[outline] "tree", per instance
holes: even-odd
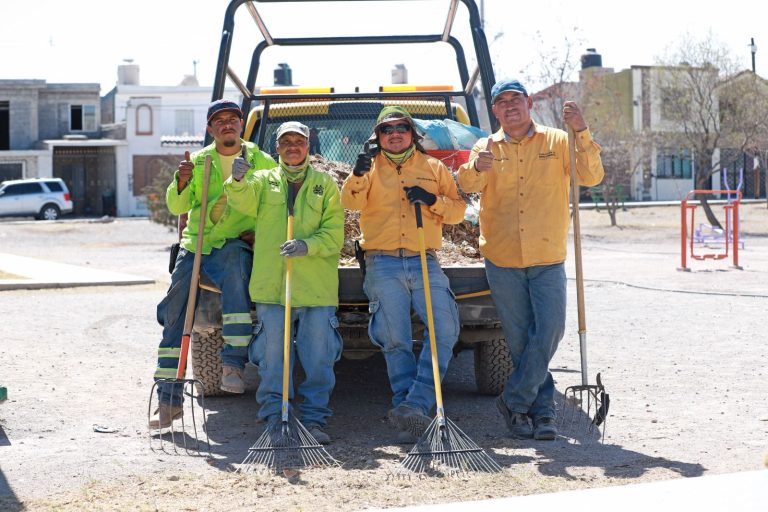
[[[697,40],[688,35],[683,36],[678,45],[668,49],[666,55],[659,59],[659,67],[655,75],[655,100],[660,109],[661,117],[659,127],[667,145],[692,150],[693,156],[696,188],[706,190],[720,188],[712,185],[712,176],[722,168],[717,153],[720,148],[737,148],[742,152],[759,145],[768,123],[768,110],[765,106],[765,96],[761,91],[756,77],[750,72],[744,76],[727,48],[716,40],[710,32],[704,39]],[[707,196],[701,196],[701,203],[710,224],[722,228],[707,201]]]

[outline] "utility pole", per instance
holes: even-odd
[[[752,62],[752,70],[754,74],[756,72],[756,68],[755,57],[757,49],[754,38],[751,38],[751,42],[750,46]]]

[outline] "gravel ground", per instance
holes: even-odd
[[[621,229],[610,228],[606,213],[582,211],[582,224],[590,378],[599,370],[612,400],[604,444],[580,436],[548,442],[510,440],[490,398],[474,392],[472,353],[464,352],[452,362],[443,385],[447,415],[504,467],[502,474],[440,478],[395,478],[394,471],[406,452],[385,420],[390,397],[382,358],[339,362],[328,433],[335,439],[327,451],[344,464],[340,468],[305,471],[290,477],[232,473],[262,429],[255,422],[256,405],[251,395],[207,399],[212,459],[151,451],[145,424],[159,331],[154,311],[168,284],[167,250],[176,235],[145,220],[38,222],[0,222],[0,252],[155,278],[153,285],[0,292],[3,319],[0,329],[0,384],[8,388],[9,399],[0,406],[0,510],[349,510],[480,499],[754,470],[761,467],[768,448],[768,352],[764,340],[768,285],[768,210],[762,204],[742,206],[742,224],[745,246],[739,255],[743,270],[730,269],[728,261],[693,261],[690,272],[679,272],[679,209],[673,207],[633,208],[619,214]],[[579,356],[572,260],[568,260],[569,302],[567,333],[551,366],[559,391],[579,382]]]

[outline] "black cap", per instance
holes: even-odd
[[[243,119],[243,114],[239,106],[234,102],[230,100],[220,99],[212,102],[209,106],[207,114],[207,123],[210,123],[212,117],[221,112],[229,111],[237,114],[240,119]]]

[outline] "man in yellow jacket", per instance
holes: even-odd
[[[447,278],[437,260],[435,251],[442,246],[442,224],[457,224],[463,220],[466,205],[459,195],[453,176],[440,160],[427,156],[419,144],[411,115],[402,107],[384,107],[378,117],[372,139],[380,148],[378,154],[361,153],[351,174],[342,186],[342,203],[346,208],[361,211],[360,221],[366,268],[364,290],[369,299],[370,322],[369,335],[373,343],[382,349],[387,365],[394,406],[388,413],[389,420],[400,432],[398,439],[402,442],[415,442],[431,421],[428,415],[435,404],[435,395],[428,333],[425,328],[423,347],[417,361],[412,346],[411,307],[426,326],[427,322],[414,204],[422,206],[425,239],[440,375],[444,376],[459,334],[458,309]]]
[[[181,340],[195,251],[197,242],[200,216],[206,215],[203,237],[201,272],[220,288],[222,295],[222,332],[224,343],[221,354],[223,369],[221,388],[227,392],[244,393],[242,371],[247,361],[247,352],[252,330],[248,284],[251,270],[252,242],[240,238],[253,227],[251,219],[228,206],[223,182],[234,172],[246,172],[250,175],[257,169],[270,168],[275,165],[274,160],[252,143],[243,141],[240,137],[243,127],[243,115],[237,103],[223,99],[212,102],[208,109],[208,132],[214,139],[213,143],[183,160],[167,189],[166,200],[170,212],[176,215],[189,213],[189,219],[182,233],[181,245],[171,277],[171,284],[166,296],[157,307],[157,319],[163,327],[162,339],[158,349],[158,365],[154,375],[155,379],[174,379],[179,361]],[[182,413],[182,386],[160,381],[157,387],[159,408],[149,424],[150,429],[168,428]],[[201,211],[204,160],[209,154],[212,158],[211,171],[208,192],[207,211]]]
[[[474,145],[468,163],[460,166],[458,181],[464,193],[481,192],[479,246],[485,261],[487,277],[508,345],[514,368],[496,405],[513,437],[552,440],[558,435],[555,423],[554,382],[548,366],[564,334],[566,298],[566,278],[564,268],[569,220],[570,163],[566,131],[537,124],[531,118],[532,99],[518,80],[508,79],[497,82],[492,89],[493,112],[501,126],[500,130]],[[590,186],[598,184],[604,176],[599,145],[593,141],[586,123],[576,103],[569,101],[563,105],[564,120],[576,133],[576,163],[579,185]]]

